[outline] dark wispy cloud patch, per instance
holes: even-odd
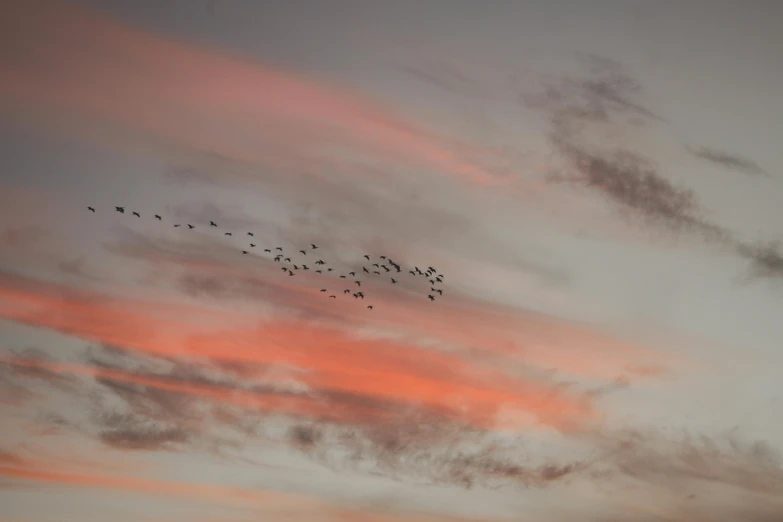
[[[105,445],[124,450],[139,450],[148,451],[173,450],[178,446],[187,442],[191,436],[191,432],[180,426],[172,426],[153,422],[131,414],[108,413],[101,416],[100,424],[105,427],[99,434],[99,438]]]
[[[737,252],[750,261],[750,267],[749,274],[750,278],[783,278],[783,254],[781,254],[781,248],[780,241],[763,241],[749,244],[741,243],[737,245]]]
[[[724,168],[745,174],[755,176],[768,176],[767,172],[753,160],[713,148],[703,147],[686,147],[687,151],[694,156]]]
[[[18,390],[30,389],[29,384],[34,381],[48,385],[58,390],[66,392],[75,392],[81,385],[81,381],[76,377],[59,373],[34,364],[25,364],[17,365],[5,363],[0,363],[0,371],[5,378],[13,380],[8,384],[15,383]],[[43,351],[35,348],[25,348],[18,350],[11,350],[11,357],[23,363],[34,362],[49,359]]]

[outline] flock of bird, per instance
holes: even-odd
[[[292,277],[297,273],[311,270],[305,262],[308,253],[319,249],[318,245],[310,244],[308,249],[302,249],[295,253],[296,261],[285,252],[282,247],[264,248],[263,252],[268,255],[276,262],[281,264],[281,271]],[[398,284],[401,274],[405,274],[401,265],[387,256],[382,255],[375,263],[369,255],[363,255],[364,261],[362,265],[362,273],[369,277],[378,277],[389,274],[390,284]],[[409,269],[406,268],[407,274],[425,279],[429,284],[430,289],[427,298],[431,301],[435,302],[435,295],[442,296],[444,291],[439,287],[443,282],[444,276],[430,265],[424,271],[415,265]],[[363,281],[359,279],[356,271],[351,271],[346,274],[340,274],[338,279],[347,280],[350,276],[357,289],[347,288],[342,291],[343,295],[348,295],[356,299],[365,299],[365,295],[361,289]],[[317,259],[312,262],[314,266],[312,272],[321,274],[334,272],[333,267],[327,267],[328,263],[321,259]],[[249,239],[247,249],[241,250],[242,254],[246,255],[257,246],[253,239]],[[328,288],[321,288],[319,292],[327,294],[329,299],[337,299],[339,293],[332,293]],[[115,206],[115,213],[126,214],[124,206]],[[153,219],[163,222],[163,217],[158,214],[154,214]],[[215,221],[210,221],[209,228],[219,228]],[[131,215],[141,219],[141,212],[133,211]],[[185,222],[186,229],[193,230],[196,226]],[[246,231],[246,237],[253,238],[255,234]],[[225,231],[224,236],[234,236],[233,232]],[[184,224],[176,223],[172,226],[179,229]],[[95,207],[89,206],[88,211],[96,213]],[[373,304],[365,306],[369,310],[373,310]]]

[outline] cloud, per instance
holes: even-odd
[[[739,243],[737,247],[737,252],[742,256],[748,259],[751,263],[749,276],[752,278],[772,278],[783,277],[783,256],[780,252],[780,241],[762,241],[752,244]]]
[[[693,155],[714,164],[733,171],[754,176],[768,176],[768,173],[755,162],[749,159],[745,158],[716,149],[705,147],[687,147],[686,150]]]
[[[100,432],[99,438],[105,445],[124,450],[142,450],[146,451],[159,450],[168,450],[175,446],[188,442],[191,433],[179,426],[165,427],[157,426],[147,421],[131,415],[114,414],[103,416],[102,425],[111,427]]]
[[[82,127],[125,135],[137,133],[137,137],[224,156],[252,164],[265,164],[265,156],[317,157],[325,144],[331,148],[375,155],[398,163],[402,161],[414,167],[425,166],[470,183],[491,183],[493,176],[462,158],[449,141],[409,122],[389,106],[332,85],[197,46],[190,46],[123,25],[83,6],[54,0],[38,0],[25,4],[23,9],[5,9],[0,28],[17,53],[12,60],[7,55],[0,64],[1,92],[8,108],[45,121],[81,122]]]

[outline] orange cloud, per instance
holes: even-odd
[[[545,381],[513,379],[494,369],[478,367],[458,355],[423,349],[418,345],[380,339],[362,339],[335,329],[294,322],[278,322],[259,327],[238,326],[221,330],[201,328],[180,319],[192,313],[191,308],[151,306],[143,302],[124,301],[20,278],[0,277],[0,317],[153,354],[178,357],[199,356],[229,360],[262,363],[288,363],[307,370],[300,378],[304,383],[313,387],[405,402],[445,411],[462,411],[462,420],[486,427],[496,426],[495,416],[501,408],[523,410],[542,425],[568,430],[596,417],[596,413],[584,397],[569,394]],[[226,324],[238,324],[236,318]]]
[[[186,45],[135,29],[81,6],[57,0],[34,0],[18,5],[4,4],[0,25],[6,43],[16,49],[13,60],[6,55],[0,63],[0,94],[7,109],[32,117],[63,117],[83,122],[88,118],[105,129],[106,122],[165,141],[254,163],[261,162],[272,151],[284,149],[313,152],[310,146],[319,142],[358,147],[391,160],[429,166],[473,182],[490,183],[492,176],[460,157],[446,141],[402,119],[393,109],[354,93],[316,81],[194,45]],[[268,150],[259,150],[262,145],[272,145]]]

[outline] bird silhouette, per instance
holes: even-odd
[[[331,295],[328,297],[332,298],[336,298],[336,296],[335,295]]]
[[[311,247],[314,251],[314,249],[318,249],[318,246],[314,244],[311,244]]]
[[[380,259],[385,259],[383,260],[387,259],[386,256],[382,255],[381,257],[380,255]]]
[[[217,227],[217,225],[214,221],[210,221],[210,226],[213,227]]]
[[[255,235],[251,232],[247,232],[247,235],[252,237]]]
[[[88,210],[94,213],[95,211],[96,210],[92,207],[88,206],[88,208],[87,206]]]
[[[429,266],[428,269],[434,273],[438,271],[437,270],[431,266]]]
[[[182,225],[178,224],[174,224],[173,227],[179,227]]]
[[[340,275],[339,278],[345,279],[347,277],[344,275]]]
[[[370,259],[369,255],[363,255],[365,256],[363,257],[369,261]]]
[[[331,268],[327,268],[328,273],[329,272],[333,271],[333,269]]]
[[[271,253],[271,250],[269,249],[264,249],[264,253],[265,252]]]
[[[194,229],[195,227],[191,224],[187,224],[188,228],[190,229]]]
[[[232,236],[232,233],[230,232],[225,232],[224,235],[228,236]]]
[[[435,278],[436,280],[437,281],[442,283],[442,275],[440,275]]]
[[[379,268],[379,265],[377,263],[373,263],[375,264],[371,265],[377,268]]]
[[[125,207],[115,206],[115,210],[120,213],[124,213],[125,211]]]
[[[248,251],[244,251],[243,249],[242,253],[244,254],[248,254]]]
[[[398,283],[397,282],[394,278],[391,278],[391,282],[394,284]]]
[[[354,293],[353,296],[356,299],[360,298],[359,297],[358,293]]]
[[[429,282],[434,285],[435,283],[436,282],[432,279],[430,279]]]
[[[350,290],[349,289],[345,289],[344,292],[344,294],[349,294],[350,292]]]
[[[156,219],[160,221],[162,221],[162,217],[159,215],[155,214],[154,217]]]
[[[364,299],[364,295],[363,292],[359,291],[360,292],[356,292],[356,295],[361,298]]]
[[[369,273],[369,271],[366,267],[362,267],[363,272],[368,273]]]
[[[306,255],[306,251],[304,250],[302,250],[298,251],[304,255]]]
[[[417,274],[413,271],[411,270],[408,272],[412,275],[416,275]]]
[[[284,250],[280,247],[276,247],[277,252],[278,251],[282,251],[281,252]]]
[[[319,260],[316,261],[315,264],[322,265],[326,264],[325,263],[324,261],[319,259]]]
[[[250,246],[251,248],[257,246],[254,244],[250,243]]]
[[[290,270],[288,270],[288,272],[289,276],[293,276],[295,274]]]
[[[434,290],[440,295],[442,295],[442,291],[443,290],[439,289]]]
[[[294,264],[293,267],[296,271],[297,270],[300,268],[298,266]]]
[[[388,273],[389,271],[390,273],[390,269],[388,267],[384,266],[381,267]]]
[[[133,215],[139,218],[140,218],[140,214],[139,213],[134,211],[132,214]]]
[[[435,298],[431,295],[428,295],[428,298],[432,301],[434,301]]]
[[[325,292],[328,290],[326,289],[321,289],[320,292]]]
[[[320,270],[315,270],[315,273],[322,273],[322,271]]]
[[[373,271],[374,274],[379,275],[380,275],[380,272],[378,271]]]
[[[356,274],[356,272],[352,271],[348,273],[350,274],[348,275],[355,276]]]
[[[279,262],[281,260],[281,256],[276,256],[274,259],[274,261]]]
[[[287,271],[289,270],[285,267],[281,267],[281,270],[285,272],[286,271]]]
[[[359,280],[353,282],[356,284],[360,287],[361,285],[361,281],[357,281]]]
[[[305,270],[309,270],[309,268],[307,267],[308,266],[303,264],[302,267]]]
[[[373,307],[372,305],[368,305],[367,307],[370,311],[371,309],[372,311]]]
[[[286,257],[284,260],[287,262],[291,262],[291,258],[290,257]]]

